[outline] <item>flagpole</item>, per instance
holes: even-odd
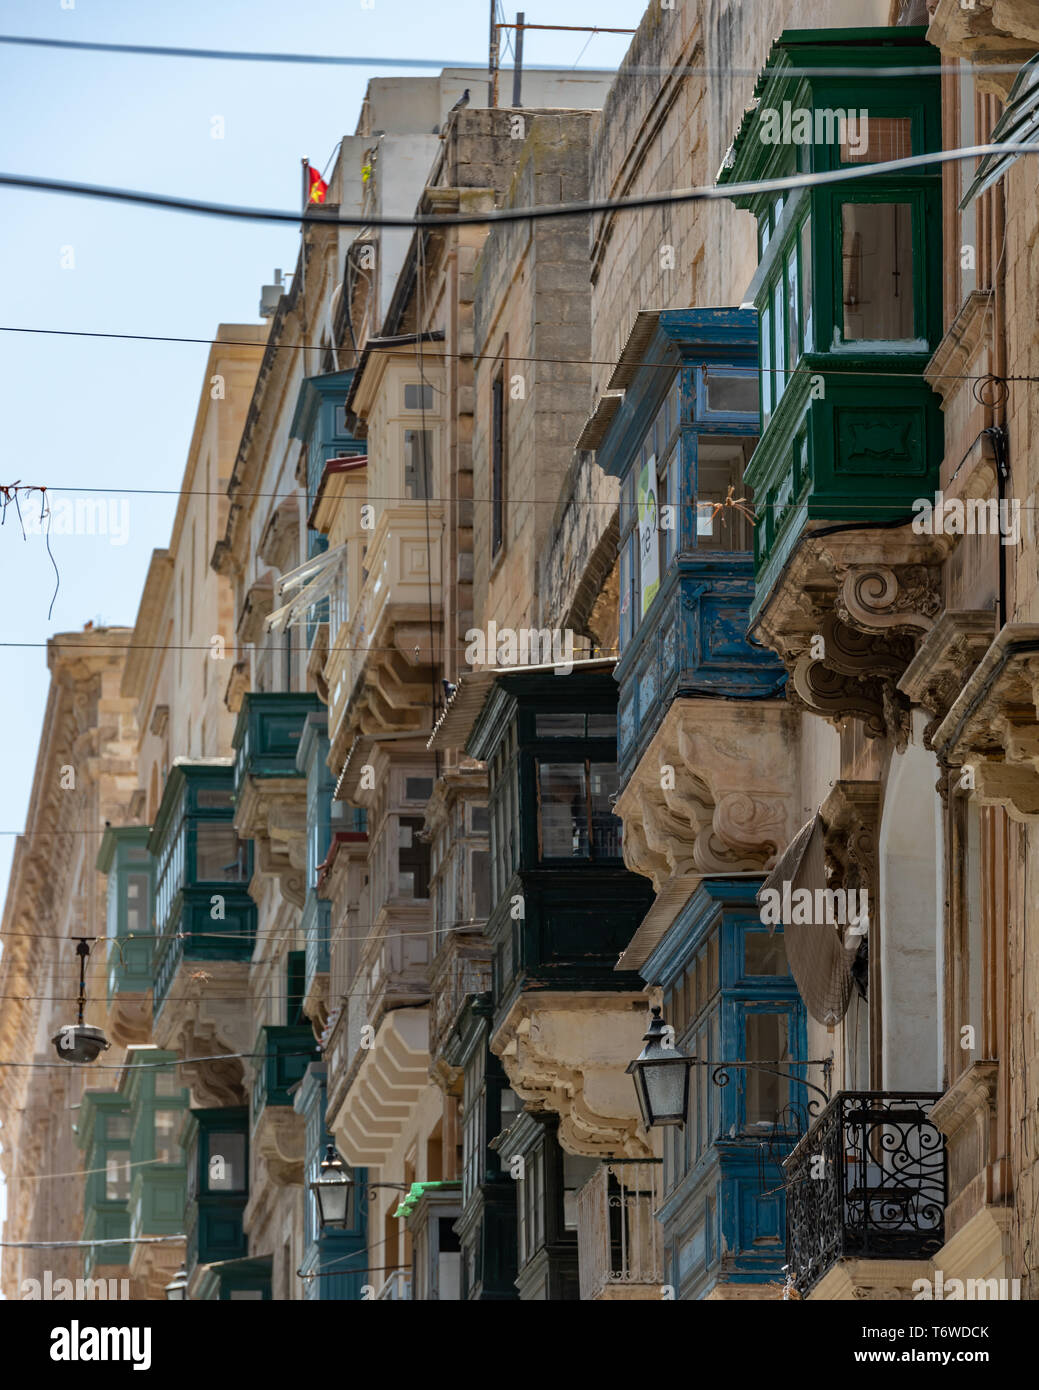
[[[300,273],[300,313],[301,317],[303,372],[304,377],[308,376],[306,338],[306,310],[305,297],[306,225],[305,219],[301,224]],[[302,203],[304,218],[309,205],[309,158],[305,157],[301,159],[302,189]]]

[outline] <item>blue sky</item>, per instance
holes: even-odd
[[[353,132],[367,79],[409,70],[374,65],[355,68],[235,63],[0,47],[0,170],[18,174],[133,187],[229,202],[288,208],[298,206],[301,156],[323,168],[341,135]],[[275,268],[294,265],[298,239],[289,227],[256,226],[0,188],[0,325],[209,337],[219,322],[255,322],[260,289]],[[179,487],[207,353],[206,346],[64,338],[0,332],[0,482],[44,483],[49,489]],[[269,51],[442,58],[445,65],[486,63],[489,8],[485,0],[451,0],[447,7],[416,0],[302,0],[291,6],[268,0],[195,0],[143,5],[125,0],[56,0],[5,0],[0,9],[1,32],[83,40]],[[43,644],[52,633],[79,629],[87,621],[132,625],[151,550],[168,542],[176,498],[129,497],[126,536],[52,536],[62,587],[48,621],[55,576],[39,534],[22,541],[12,509],[0,534],[0,642]],[[45,650],[0,645],[0,726],[3,730],[0,832],[23,828],[47,691]],[[615,67],[630,40],[618,35],[563,33],[526,34],[525,61],[564,67],[580,66]],[[645,8],[638,0],[558,0],[540,13],[525,9],[529,22],[636,27]],[[0,892],[5,894],[14,836],[0,833]],[[224,139],[211,138],[214,116],[223,117]]]

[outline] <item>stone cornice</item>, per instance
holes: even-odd
[[[1009,623],[998,633],[939,725],[931,733],[932,747],[950,767],[971,767],[974,798],[982,805],[1002,805],[1011,818],[1023,822],[1039,822],[1039,624]]]
[[[942,397],[944,404],[964,387],[963,377],[968,375],[977,355],[992,341],[994,291],[976,290],[968,295],[924,371],[925,380]]]
[[[1033,0],[976,0],[968,6],[961,0],[937,0],[927,33],[927,40],[947,55],[957,55],[975,63],[1024,63],[1039,50],[1039,18]],[[1005,101],[1016,75],[1014,71],[978,74],[977,79],[980,90],[993,92]]]

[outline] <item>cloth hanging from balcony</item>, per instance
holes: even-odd
[[[1004,112],[995,125],[987,144],[1028,145],[1039,148],[1039,54],[1022,67],[1009,94]],[[1024,151],[1011,149],[1004,153],[992,153],[983,157],[978,165],[974,178],[964,194],[959,205],[962,209],[998,181],[1012,164],[1022,157]]]
[[[763,922],[783,922],[786,952],[792,973],[807,1010],[814,1019],[832,1028],[843,1018],[848,1009],[854,985],[852,967],[862,940],[863,923],[857,920],[853,904],[849,912],[850,896],[827,888],[824,838],[824,823],[818,810],[791,841],[757,894]]]
[[[310,609],[333,591],[337,582],[340,563],[345,555],[346,544],[316,555],[297,568],[284,574],[275,585],[275,601],[283,601],[288,595],[292,595],[289,600],[266,617],[264,623],[266,632],[282,633],[289,627],[304,621]]]

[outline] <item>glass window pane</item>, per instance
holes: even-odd
[[[617,713],[591,713],[588,715],[587,730],[589,738],[598,738],[607,737],[613,739],[617,734]]]
[[[536,716],[536,726],[535,731],[537,737],[566,737],[583,738],[585,733],[585,714],[539,713]]]
[[[410,777],[405,779],[405,799],[426,802],[432,794],[433,778],[418,778]]]
[[[840,160],[845,164],[879,163],[912,156],[912,121],[910,117],[882,117],[871,115],[867,118],[841,119],[840,124]]]
[[[585,766],[583,762],[567,763],[538,762],[538,773],[540,809],[541,853],[543,858],[587,858],[589,853]]]
[[[480,922],[489,918],[491,908],[490,885],[490,856],[488,851],[477,850],[472,853],[473,910],[473,917]]]
[[[106,1201],[123,1202],[129,1200],[130,1188],[129,1155],[126,1151],[106,1157],[105,1170],[105,1197]]]
[[[420,409],[431,410],[433,406],[433,387],[429,384],[407,383],[404,388],[404,404],[406,409]]]
[[[230,789],[208,788],[199,788],[196,793],[196,804],[199,809],[214,809],[227,810],[232,807],[232,793]]]
[[[811,243],[811,217],[805,219],[800,232],[800,286],[801,296],[800,317],[802,328],[802,341],[804,351],[812,351],[814,346],[813,311],[812,252]]]
[[[786,354],[788,363],[792,367],[797,362],[800,351],[799,305],[799,292],[797,266],[797,248],[795,244],[790,247],[786,260],[787,313],[787,337]]]
[[[748,976],[786,976],[789,972],[785,949],[784,937],[781,932],[770,933],[766,931],[750,931],[745,936],[745,960],[744,973]]]
[[[237,1133],[214,1132],[209,1138],[209,1162],[206,1177],[206,1190],[210,1192],[233,1191],[244,1191],[247,1187],[245,1168],[245,1136]]]
[[[181,1150],[176,1138],[182,1122],[182,1112],[178,1110],[162,1109],[155,1111],[155,1160],[162,1163],[179,1163],[181,1156]]]
[[[729,415],[743,413],[756,414],[758,409],[756,373],[738,373],[712,367],[704,370],[705,403],[708,412]]]
[[[230,825],[199,822],[196,829],[196,873],[198,882],[232,882],[244,880],[246,864],[246,844],[238,839],[236,832]]]
[[[843,301],[843,333],[845,341],[906,341],[914,337],[912,233],[912,211],[909,203],[843,203],[842,211]]]
[[[105,1124],[105,1132],[106,1138],[112,1140],[127,1139],[131,1138],[131,1127],[129,1115],[108,1115]]]
[[[179,1095],[183,1088],[175,1070],[168,1071],[156,1071],[154,1081],[154,1095],[166,1097]]]
[[[763,426],[767,426],[772,414],[773,404],[773,387],[771,341],[771,309],[767,306],[763,306],[760,316],[760,351],[761,405]]]
[[[777,405],[786,387],[784,315],[784,286],[782,277],[774,283],[772,291],[772,312],[774,336],[773,347],[774,384],[775,398]]]
[[[432,430],[404,430],[404,459],[405,495],[411,500],[423,500],[432,497]]]
[[[788,1016],[784,1013],[754,1013],[746,1015],[746,1060],[767,1062],[782,1065],[788,1060]],[[780,1111],[788,1104],[789,1083],[782,1078],[767,1072],[747,1070],[745,1074],[746,1119],[748,1125],[777,1123]]]
[[[609,857],[621,858],[622,821],[613,814],[613,801],[618,789],[618,776],[616,764],[591,762],[590,767],[590,791],[594,854],[596,858]]]
[[[743,473],[753,448],[754,440],[735,439],[729,440],[701,438],[698,442],[697,469],[697,547],[731,551],[750,550],[752,535],[749,495],[743,485]],[[747,512],[724,504],[731,486],[734,499],[747,498]]]

